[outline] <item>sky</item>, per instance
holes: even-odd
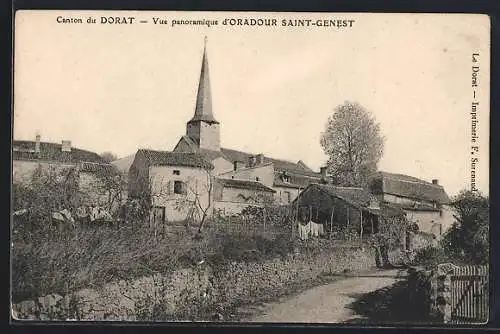
[[[437,178],[450,196],[470,187],[471,173],[471,149],[472,53],[479,53],[479,84],[477,88],[479,151],[473,156],[479,158],[476,168],[477,189],[489,194],[489,21],[487,16],[458,14],[378,14],[234,13],[23,11],[16,13],[14,85],[14,139],[34,140],[37,130],[44,141],[57,142],[71,140],[72,146],[97,152],[111,151],[121,157],[135,153],[139,147],[170,151],[185,132],[185,124],[193,115],[204,41],[206,35],[214,116],[221,124],[221,142],[223,147],[264,154],[293,161],[302,160],[316,171],[327,161],[319,142],[327,120],[335,107],[347,101],[357,101],[374,115],[386,140],[379,170],[410,175],[429,181]],[[240,27],[220,25],[226,17],[269,18],[296,18],[324,19],[339,18],[355,20],[351,28],[317,27]],[[167,19],[219,19],[217,27],[156,25],[151,22],[152,17]],[[100,16],[129,16],[149,20],[148,24],[119,25],[99,24]],[[97,24],[57,23],[57,16],[68,18],[97,18]]]

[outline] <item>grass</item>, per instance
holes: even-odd
[[[289,236],[270,232],[263,233],[238,231],[229,232],[211,227],[205,231],[202,239],[194,238],[194,230],[189,230],[184,227],[171,228],[155,232],[147,227],[132,228],[128,227],[116,228],[97,226],[95,227],[83,227],[51,234],[35,233],[29,241],[20,235],[13,239],[12,258],[12,297],[14,302],[31,299],[53,293],[64,294],[86,287],[99,287],[109,282],[122,279],[128,280],[157,273],[167,274],[179,268],[190,266],[202,259],[208,262],[247,261],[260,261],[278,256],[282,256],[294,250]]]

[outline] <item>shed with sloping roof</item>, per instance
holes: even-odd
[[[293,210],[296,210],[296,215],[299,222],[304,223],[311,221],[316,223],[323,224],[326,232],[335,238],[355,238],[378,233],[380,225],[384,220],[395,219],[403,221],[406,219],[404,211],[396,207],[386,203],[380,203],[375,196],[365,189],[353,187],[342,187],[330,185],[314,183],[305,188],[300,194],[292,203]]]

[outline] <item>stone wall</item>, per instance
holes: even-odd
[[[208,262],[188,268],[177,270],[168,275],[156,275],[129,281],[123,280],[107,284],[100,288],[88,288],[63,296],[53,294],[13,305],[13,314],[16,319],[64,320],[71,319],[100,321],[101,320],[149,320],[188,319],[192,316],[207,310],[214,313],[217,308],[226,308],[253,300],[258,300],[264,296],[273,295],[286,288],[291,284],[312,280],[322,274],[337,273],[369,269],[375,267],[375,257],[372,249],[333,247],[315,255],[301,253],[297,253],[284,258],[276,258],[272,260],[260,262]]]
[[[408,278],[408,299],[412,304],[412,309],[420,314],[412,314],[417,320],[437,318],[435,300],[436,302],[436,286],[437,282],[436,278],[435,271],[422,268],[410,268]]]
[[[410,269],[408,277],[408,282],[409,300],[411,300],[416,310],[422,310],[423,314],[420,315],[420,319],[425,318],[438,323],[449,323],[451,316],[450,301],[451,281],[450,274],[455,266],[449,263],[440,264],[431,269],[415,268]]]

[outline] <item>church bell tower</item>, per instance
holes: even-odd
[[[209,150],[220,151],[220,123],[214,118],[212,110],[212,104],[210,83],[207,50],[206,46],[207,38],[205,37],[204,49],[198,88],[196,102],[194,117],[187,123],[186,135],[192,139],[197,144],[200,149],[205,149]]]

